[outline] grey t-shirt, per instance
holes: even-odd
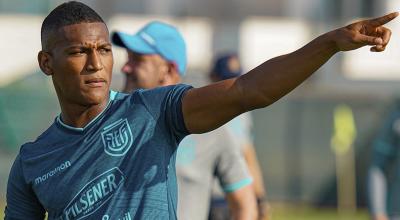
[[[226,129],[230,134],[234,136],[236,146],[242,151],[239,153],[243,154],[244,149],[249,147],[253,147],[252,123],[251,112],[246,112],[236,117],[230,121],[225,125]],[[217,178],[214,179],[212,194],[212,199],[216,201],[220,201],[224,199],[225,195],[221,187]]]
[[[218,179],[222,188],[226,193],[233,192],[245,186],[249,185],[252,181],[243,158],[240,147],[233,134],[228,131],[226,125],[214,131],[204,134],[199,134],[187,136],[179,145],[176,164],[178,184],[178,219],[183,220],[203,220],[208,218],[209,209],[214,176]]]
[[[246,112],[236,117],[227,123],[226,125],[229,131],[230,132],[234,135],[239,144],[242,149],[242,150],[246,147],[254,145],[253,144],[253,137],[252,130],[253,126],[252,117],[250,112]]]

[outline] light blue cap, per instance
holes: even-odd
[[[144,54],[157,54],[159,55],[168,61],[176,64],[179,72],[182,77],[185,73],[187,63],[186,48],[185,42],[181,34],[175,27],[165,23],[157,21],[154,21],[149,23],[141,29],[135,34],[131,35],[126,33],[120,32],[114,32],[112,35],[112,42],[116,45],[127,49],[137,53]]]

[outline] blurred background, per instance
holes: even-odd
[[[369,53],[367,47],[354,52],[337,54],[313,76],[293,92],[270,107],[253,112],[255,146],[262,168],[269,200],[272,207],[272,219],[368,219],[366,187],[366,175],[370,161],[371,143],[376,135],[389,108],[400,93],[400,22],[396,20],[387,26],[393,29],[392,41],[384,53]],[[156,19],[174,24],[181,30],[187,42],[189,66],[184,82],[197,86],[206,85],[206,77],[215,55],[223,52],[238,51],[245,70],[249,70],[269,58],[293,51],[322,33],[344,25],[359,18],[377,16],[400,9],[400,0],[191,0],[87,0],[82,1],[96,10],[107,21],[110,31],[119,30],[133,33],[150,20]],[[53,0],[0,0],[0,100],[0,192],[1,218],[4,206],[7,179],[10,167],[21,145],[28,141],[32,141],[52,123],[59,110],[51,79],[40,72],[36,59],[37,53],[40,49],[40,27],[45,15],[63,1]],[[125,58],[125,51],[114,47],[115,62],[112,89],[118,90],[122,89],[123,76],[120,70]],[[350,128],[345,135],[337,135],[340,128]]]

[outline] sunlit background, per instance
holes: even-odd
[[[256,151],[261,164],[269,201],[272,207],[272,219],[367,219],[366,174],[370,159],[371,144],[389,107],[400,93],[400,20],[387,25],[393,30],[392,41],[384,53],[369,53],[367,47],[354,52],[337,54],[313,76],[290,94],[270,107],[253,112]],[[189,66],[184,82],[197,86],[206,84],[208,71],[215,55],[226,51],[238,51],[245,70],[249,70],[266,60],[275,56],[290,52],[300,47],[320,34],[363,17],[369,17],[400,10],[400,0],[112,0],[87,0],[82,1],[96,10],[106,20],[110,31],[117,30],[133,33],[149,21],[156,19],[176,25],[183,34],[187,43]],[[63,1],[49,0],[0,0],[0,188],[0,204],[3,211],[7,179],[10,167],[22,143],[35,139],[54,119],[59,112],[58,104],[50,78],[40,72],[36,59],[40,46],[40,25],[47,13]],[[125,50],[114,48],[115,60],[113,82],[113,90],[121,90],[123,79],[120,69],[125,59]],[[344,140],[338,140],[337,132],[344,127],[352,128]],[[343,141],[349,144],[340,147]]]

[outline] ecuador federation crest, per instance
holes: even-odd
[[[103,128],[103,130],[101,134],[105,152],[112,156],[121,156],[125,155],[130,148],[133,142],[133,138],[132,133],[130,127],[126,118],[125,119],[121,119]]]

